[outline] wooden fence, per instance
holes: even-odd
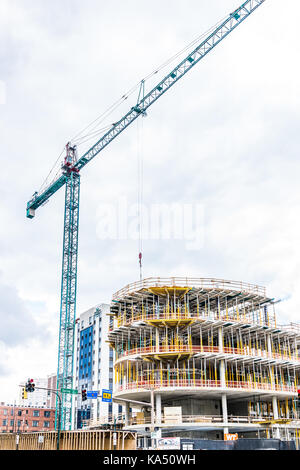
[[[136,450],[136,435],[134,432],[116,431],[114,440],[114,431],[94,430],[96,431],[62,431],[60,434],[60,441],[59,450],[66,450]],[[0,434],[0,450],[57,450],[57,432],[48,432],[22,433],[17,437],[17,433]]]

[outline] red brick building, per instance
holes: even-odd
[[[51,431],[55,429],[55,409],[43,407],[25,407],[10,405],[5,405],[4,403],[0,403],[0,433],[18,432]]]

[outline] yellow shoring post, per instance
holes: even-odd
[[[162,364],[160,360],[160,376],[161,382],[160,380],[161,383],[161,387],[162,385],[163,380],[162,375]]]
[[[288,346],[289,358],[291,361],[291,354],[290,343],[288,339]]]
[[[189,326],[188,331],[188,340],[189,350],[192,351],[192,340],[190,328]]]
[[[133,309],[133,305],[132,303],[131,311],[132,323],[134,319]]]
[[[275,374],[275,380],[277,388],[278,386],[278,377],[277,370]]]
[[[259,317],[260,321],[259,322],[261,326],[262,324],[261,312],[261,308],[259,306]]]
[[[286,397],[285,404],[285,417],[287,418],[289,415],[289,409],[288,400]]]
[[[195,361],[193,357],[193,377],[194,387],[195,385]]]
[[[253,376],[255,387],[256,389],[257,384],[256,379],[255,368],[253,364]]]
[[[293,398],[292,400],[292,408],[294,416],[295,418],[296,416],[296,409],[295,404]]]
[[[239,310],[237,305],[236,307],[237,321],[239,321],[240,320],[239,315]]]

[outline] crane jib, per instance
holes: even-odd
[[[204,57],[242,22],[257,8],[266,0],[247,0],[238,8],[224,21],[191,53],[147,94],[116,123],[81,157],[74,166],[78,172],[129,126],[155,102],[161,96],[168,90]],[[58,189],[65,184],[66,178],[61,176],[48,187],[45,191],[40,194],[36,195],[35,199],[31,199],[27,205],[27,217],[33,218],[35,210],[47,201]]]

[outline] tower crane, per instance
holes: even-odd
[[[99,140],[82,155],[78,157],[76,146],[70,142],[66,145],[65,154],[60,173],[53,182],[40,192],[35,192],[27,204],[27,217],[32,219],[35,215],[35,211],[52,197],[61,187],[65,186],[64,225],[61,286],[57,379],[57,389],[72,388],[73,382],[73,366],[76,306],[79,211],[80,181],[80,171],[139,117],[145,115],[148,108],[152,105],[211,51],[239,25],[253,13],[265,0],[248,0],[243,2],[241,6],[231,13],[190,53],[148,93],[139,93],[137,104],[133,107],[106,131]],[[71,430],[72,416],[72,394],[63,394],[61,420],[61,429]]]

